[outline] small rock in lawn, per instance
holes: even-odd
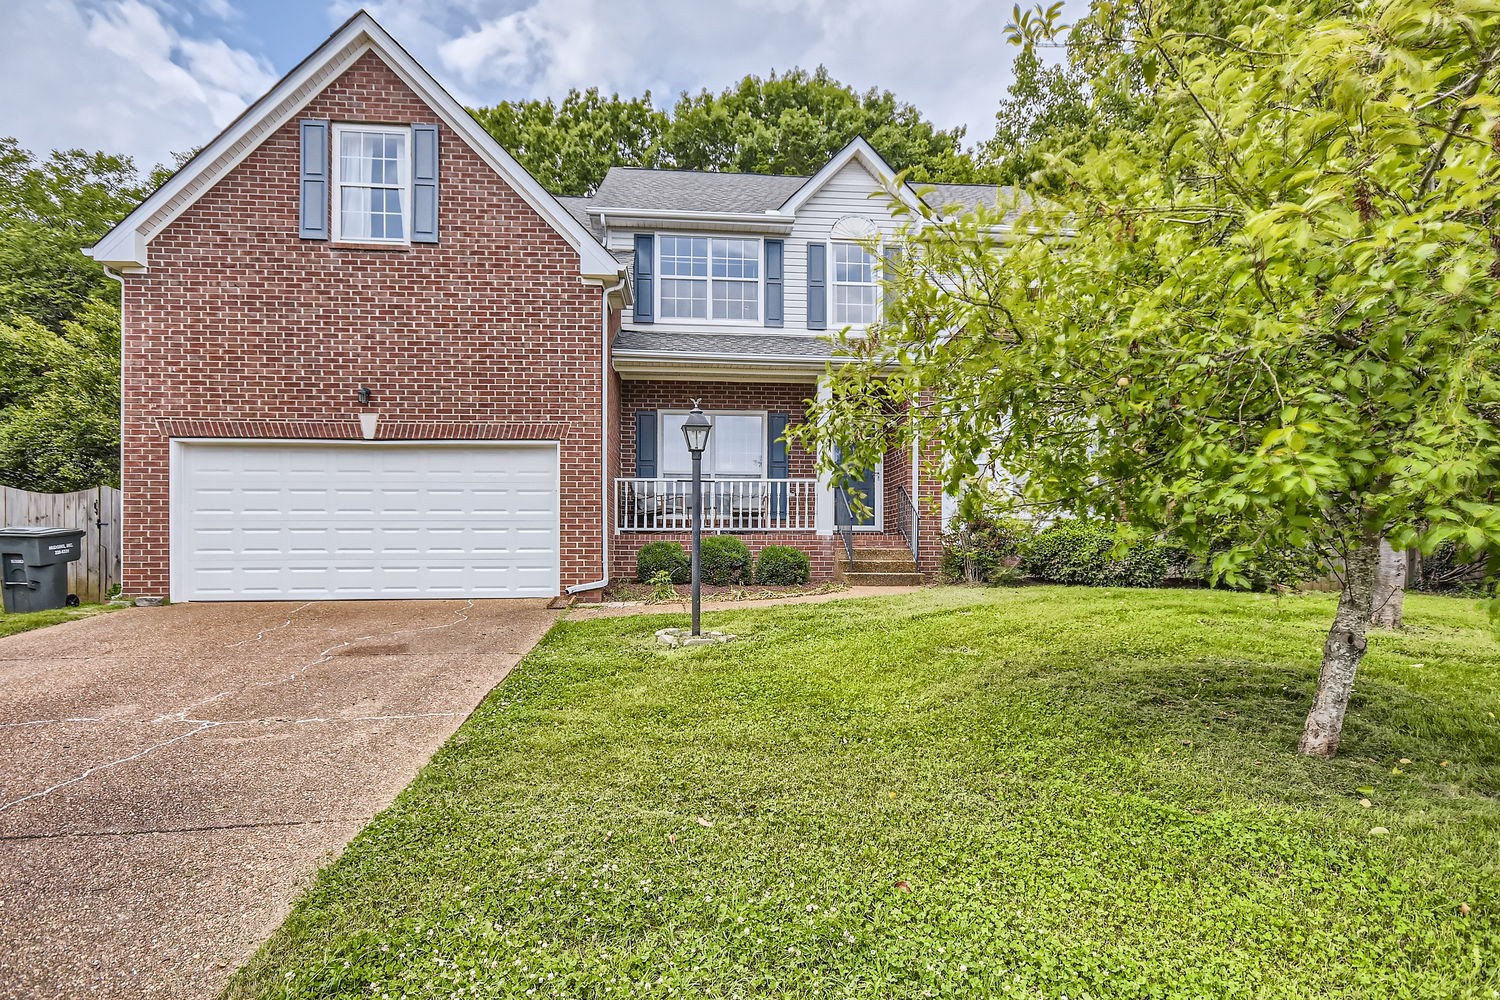
[[[1364,808],[1371,808],[1372,804],[1371,800],[1367,798],[1363,798],[1359,800],[1359,805]]]
[[[1372,836],[1383,836],[1388,835],[1390,831],[1386,828],[1381,826],[1371,828],[1367,833]]]

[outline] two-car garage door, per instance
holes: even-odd
[[[557,448],[554,444],[176,441],[172,458],[172,593],[175,600],[222,600],[546,597],[559,593],[559,501]]]

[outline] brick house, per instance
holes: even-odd
[[[556,198],[541,188],[372,18],[358,13],[88,252],[122,277],[124,590],[179,600],[595,596],[609,580],[633,577],[635,552],[648,540],[687,537],[686,456],[679,423],[695,398],[715,423],[706,458],[706,531],[737,533],[755,552],[768,543],[796,544],[811,555],[816,579],[836,576],[861,549],[883,560],[880,567],[935,572],[939,557],[938,487],[912,453],[892,452],[856,486],[873,511],[861,519],[782,431],[802,421],[834,351],[826,333],[871,322],[880,313],[879,258],[864,249],[897,224],[870,196],[893,172],[859,139],[811,178],[614,169],[592,198]],[[995,196],[987,187],[940,187],[936,197],[961,204]]]

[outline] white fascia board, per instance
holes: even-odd
[[[96,261],[134,271],[147,268],[146,244],[215,183],[247,157],[263,139],[290,120],[346,68],[367,52],[373,51],[461,137],[580,254],[580,274],[590,277],[618,277],[622,265],[463,109],[461,105],[368,14],[361,10],[267,93],[244,112],[88,252]],[[316,89],[292,100],[311,83]]]
[[[590,214],[598,215],[605,227],[620,227],[639,226],[643,228],[658,228],[674,225],[689,229],[697,228],[744,231],[788,233],[795,223],[795,217],[784,213],[736,213],[628,208],[590,208]]]
[[[784,214],[793,215],[816,193],[853,160],[858,159],[884,186],[895,187],[896,172],[862,136],[857,136],[830,160],[783,203],[779,211]],[[925,207],[908,184],[902,183],[896,190],[901,199],[912,209],[919,212]]]

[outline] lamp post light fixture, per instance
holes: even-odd
[[[691,503],[692,512],[691,579],[692,609],[691,614],[691,636],[700,636],[701,570],[702,480],[702,455],[706,449],[712,428],[712,424],[702,411],[698,400],[694,400],[692,409],[682,425],[682,430],[692,461],[692,480]]]

